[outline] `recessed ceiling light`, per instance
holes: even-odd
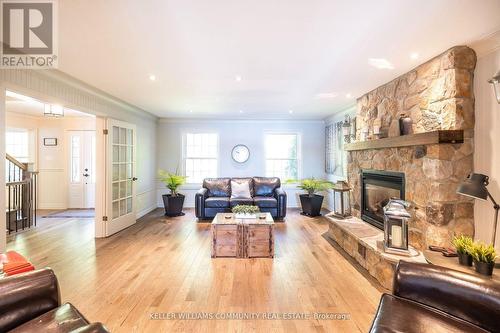
[[[242,114],[243,112],[243,110],[239,110],[239,113]]]
[[[287,111],[290,113],[288,114],[293,114],[294,111],[292,110]]]
[[[193,110],[189,110],[190,113],[193,113]]]
[[[370,58],[369,60],[369,64],[374,67],[380,69],[394,69],[394,65],[387,60],[388,59],[380,58]]]
[[[417,60],[419,58],[419,54],[415,52],[414,52],[410,54],[410,58],[413,60]]]
[[[156,76],[154,75],[150,75],[149,78],[151,81],[156,81]]]
[[[352,97],[351,93],[348,93],[344,96],[347,98],[352,98]]]
[[[238,82],[242,81],[242,77],[238,75],[238,76],[235,77],[235,80]]]
[[[331,92],[327,93],[317,93],[315,97],[319,99],[328,99],[335,98],[338,94],[334,92]]]

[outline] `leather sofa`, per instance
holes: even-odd
[[[201,220],[213,218],[217,213],[224,212],[230,212],[232,207],[239,205],[255,205],[259,207],[261,212],[269,212],[275,219],[282,220],[286,215],[286,210],[287,198],[286,194],[281,187],[280,179],[276,177],[253,177],[251,178],[208,178],[203,181],[203,187],[195,194],[195,209],[196,217]],[[231,199],[231,180],[239,183],[249,181],[251,199]]]
[[[50,268],[46,268],[5,278],[0,278],[0,332],[13,332],[17,333],[32,332],[46,332],[102,333],[109,332],[101,323],[91,323],[70,303],[61,304],[58,282],[54,273]]]
[[[393,294],[383,294],[374,320],[370,332],[420,332],[500,332],[500,284],[496,283],[490,279],[428,264],[420,264],[401,261],[396,269],[393,287]]]

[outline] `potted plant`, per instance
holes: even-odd
[[[485,275],[492,275],[495,263],[496,255],[495,249],[494,249],[493,245],[486,245],[482,243],[474,243],[470,251],[472,256],[476,272]]]
[[[462,235],[458,237],[454,237],[452,243],[456,250],[458,255],[459,264],[467,266],[472,266],[473,259],[470,253],[470,250],[471,252],[473,246],[473,242],[472,238],[467,236]]]
[[[256,214],[260,212],[260,210],[258,206],[248,205],[235,205],[237,206],[233,207],[231,211],[235,214],[235,218],[256,218],[257,216]]]
[[[178,188],[186,182],[186,177],[179,175],[177,173],[171,173],[163,170],[159,170],[158,174],[160,179],[170,191],[170,194],[166,194],[162,195],[165,211],[165,215],[170,217],[177,216],[181,216],[185,214],[182,212],[185,196],[177,192]]]
[[[307,194],[303,194],[299,195],[300,200],[302,209],[302,214],[308,216],[313,217],[322,215],[320,213],[324,197],[316,193],[319,192],[334,188],[334,183],[330,181],[322,179],[317,179],[313,177],[300,180],[297,187],[307,192]],[[297,182],[295,181],[289,181],[292,182]]]

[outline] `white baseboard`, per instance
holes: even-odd
[[[153,205],[136,213],[136,219],[140,219],[142,217],[158,208],[159,207],[157,207]]]

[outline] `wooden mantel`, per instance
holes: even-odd
[[[384,138],[380,139],[364,141],[346,144],[344,148],[347,152],[348,151],[389,148],[400,147],[424,145],[451,143],[464,143],[464,130],[439,130],[430,132],[413,134],[401,136]]]

